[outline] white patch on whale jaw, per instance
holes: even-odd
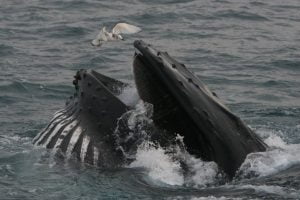
[[[90,143],[90,137],[86,135],[83,137],[83,139],[81,147],[80,156],[81,162],[84,162],[87,154],[87,150]]]
[[[90,144],[90,139],[88,135],[83,135],[84,131],[80,125],[80,120],[77,119],[78,115],[77,111],[70,112],[71,109],[66,109],[56,112],[56,113],[51,121],[48,126],[35,137],[33,141],[35,145],[42,145],[43,147],[47,147],[50,145],[54,154],[62,153],[66,156],[66,160],[72,158],[72,154],[76,154],[81,162],[85,162],[87,157],[87,151]],[[98,148],[93,146],[93,153],[92,164],[97,165],[98,161],[99,152]],[[79,148],[76,151],[75,147],[80,144]],[[62,148],[64,148],[66,152],[62,152]]]
[[[70,158],[72,154],[72,153],[74,150],[75,146],[78,142],[80,137],[81,137],[81,134],[83,134],[83,131],[81,127],[79,125],[73,133],[67,148],[66,153],[67,158]]]

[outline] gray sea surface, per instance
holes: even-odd
[[[0,0],[0,199],[204,199],[300,199],[300,0],[295,0],[168,0],[50,0]],[[224,103],[262,137],[274,150],[248,157],[241,169],[241,175],[233,181],[220,184],[210,164],[198,161],[201,165],[193,165],[197,170],[193,177],[184,177],[176,163],[165,154],[164,149],[154,148],[141,149],[138,153],[135,164],[118,169],[101,169],[85,165],[77,161],[59,161],[46,149],[32,145],[32,138],[46,126],[54,113],[65,105],[65,101],[74,91],[72,79],[78,69],[92,69],[133,85],[132,61],[134,52],[133,43],[135,39],[141,39],[168,53],[184,64],[192,71],[213,91],[217,93]],[[143,32],[125,36],[125,41],[105,43],[102,47],[98,48],[89,45],[103,25],[112,28],[117,22],[126,22],[141,27]]]

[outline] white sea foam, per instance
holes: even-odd
[[[183,141],[183,137],[178,134],[175,140],[177,145],[172,145],[164,148],[148,140],[146,131],[144,129],[148,124],[152,123],[151,117],[152,113],[152,109],[151,105],[143,103],[141,100],[135,107],[136,108],[128,112],[126,117],[128,126],[133,132],[130,136],[131,137],[138,135],[144,139],[142,143],[139,145],[134,157],[135,161],[131,163],[129,167],[139,167],[144,168],[151,179],[171,185],[187,185],[195,187],[202,187],[215,182],[219,170],[215,162],[205,162],[198,158],[196,158],[188,153],[185,149]],[[184,170],[182,165],[182,163],[184,163]],[[124,139],[128,141],[128,138]]]
[[[129,167],[140,167],[144,168],[151,179],[171,185],[183,185],[195,187],[203,187],[216,184],[221,179],[218,167],[215,162],[206,162],[189,154],[185,149],[182,136],[178,135],[177,139],[177,143],[178,144],[163,148],[160,146],[148,141],[147,134],[143,129],[147,124],[151,123],[151,114],[152,110],[150,106],[140,101],[135,107],[135,108],[127,113],[127,119],[128,127],[133,131],[130,137],[143,137],[144,141],[139,145],[135,155],[131,156],[134,160]],[[253,175],[260,176],[267,176],[285,169],[292,165],[300,162],[300,144],[287,144],[282,138],[283,133],[262,129],[261,130],[257,130],[258,134],[265,138],[264,142],[270,147],[266,152],[258,152],[249,154],[237,173],[237,178],[252,177]]]
[[[210,195],[211,196],[199,197],[193,197],[187,198],[186,196],[182,196],[167,198],[167,200],[187,200],[185,199],[194,200],[228,200],[226,199],[235,200],[240,200],[243,198],[236,198],[230,197],[228,198],[223,196],[219,197],[217,197]]]
[[[215,183],[218,172],[218,167],[216,163],[214,162],[205,162],[198,158],[196,158],[188,154],[187,158],[185,161],[188,166],[189,167],[192,174],[189,178],[186,178],[186,183],[189,185],[198,187],[202,187],[211,184]]]
[[[283,141],[281,137],[274,134],[272,135],[271,135],[263,141],[265,142],[265,143],[271,147],[283,148],[287,148],[287,146],[288,146],[286,142]]]
[[[190,199],[193,200],[228,200],[226,199],[235,200],[239,200],[243,198],[230,198],[232,197],[228,198],[223,196],[222,197],[208,196],[206,197],[194,197]]]
[[[180,163],[177,161],[173,160],[171,156],[167,154],[165,150],[159,146],[156,145],[148,141],[146,141],[140,145],[137,151],[136,160],[130,164],[130,167],[140,167],[144,168],[148,171],[148,175],[153,179],[171,185],[183,185],[184,181],[184,177],[181,170]]]
[[[138,93],[137,95],[137,91],[136,88],[137,87],[129,85],[131,86],[124,87],[122,91],[118,97],[122,102],[129,106],[133,106],[132,107],[138,102],[139,98]]]
[[[249,185],[241,185],[240,188],[247,189],[253,189],[257,192],[262,193],[273,194],[283,196],[287,198],[295,198],[299,197],[299,191],[297,191],[278,186],[268,185],[253,185],[247,184]]]
[[[135,161],[129,165],[132,167],[140,167],[145,168],[150,178],[171,185],[185,185],[195,187],[204,187],[208,185],[216,184],[220,177],[218,177],[219,171],[217,164],[213,162],[205,162],[198,158],[196,158],[188,153],[183,147],[183,137],[179,136],[176,138],[179,142],[175,145],[163,148],[148,141],[145,141],[139,146],[135,156]],[[257,176],[267,176],[285,169],[292,165],[300,162],[300,144],[287,144],[279,135],[282,133],[277,133],[273,131],[265,131],[258,134],[262,135],[263,133],[266,139],[264,141],[271,147],[265,152],[260,152],[249,154],[237,173],[240,178],[256,175]],[[133,120],[136,116],[132,118],[131,124],[134,126]],[[181,165],[181,163],[185,163],[185,168]]]
[[[150,178],[157,181],[165,183],[171,185],[186,185],[194,187],[202,187],[211,184],[215,183],[218,172],[218,168],[216,163],[212,162],[205,162],[198,158],[196,158],[188,153],[177,145],[177,146],[168,147],[167,149],[148,141],[144,141],[139,147],[136,154],[135,161],[131,163],[129,167],[140,167],[145,168]],[[187,169],[182,169],[181,162],[185,163]],[[183,171],[187,170],[188,172]]]
[[[152,105],[144,102],[140,101],[135,105],[134,109],[130,110],[122,115],[119,119],[118,124],[114,132],[116,140],[118,147],[128,159],[135,158],[136,150],[137,146],[143,142],[148,140],[151,131],[147,129],[150,124],[151,127],[152,122],[151,118],[152,114]],[[126,125],[128,128],[125,135],[122,129],[122,125],[125,121]],[[127,143],[131,143],[128,146]],[[121,130],[119,129],[121,126]]]
[[[130,167],[141,167],[146,169],[150,178],[171,185],[186,185],[196,187],[201,187],[216,183],[219,170],[216,163],[212,162],[205,162],[198,158],[196,158],[185,151],[179,143],[179,145],[166,148],[163,148],[148,141],[146,141],[140,145],[136,154],[134,162],[130,164]],[[292,165],[300,162],[300,144],[287,144],[281,137],[270,131],[268,137],[264,140],[270,147],[269,151],[249,154],[244,162],[238,171],[239,177],[246,177],[249,175],[266,176],[280,171],[287,168]],[[185,173],[180,163],[182,162],[185,164],[188,169],[188,173]]]
[[[253,153],[249,154],[240,168],[238,174],[242,177],[255,175],[258,176],[267,176],[275,173],[285,169],[295,164],[300,163],[300,144],[287,144],[279,135],[282,133],[277,133],[273,131],[264,131],[259,133],[268,137],[263,141],[269,145],[270,149],[265,152],[261,152]]]
[[[129,111],[128,113],[129,115],[127,120],[128,126],[131,130],[135,130],[140,131],[144,128],[143,127],[150,123],[152,123],[151,117],[152,117],[153,110],[153,106],[150,104],[142,102],[144,101],[139,101],[135,106],[134,110]]]

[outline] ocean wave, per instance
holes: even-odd
[[[245,11],[227,10],[223,11],[219,11],[217,14],[217,17],[220,18],[230,18],[239,20],[256,21],[270,21],[267,17],[254,13],[249,12]]]
[[[1,44],[0,45],[0,57],[4,57],[12,55],[15,53],[16,53],[17,50],[13,47],[9,45]]]
[[[60,38],[77,37],[81,37],[87,34],[88,34],[89,30],[83,27],[75,27],[67,25],[54,25],[54,26],[42,28],[39,28],[37,31],[38,33],[43,35],[48,38]]]

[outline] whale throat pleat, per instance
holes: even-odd
[[[73,113],[69,114],[71,115],[66,115],[64,114],[59,117],[53,121],[47,129],[43,132],[39,138],[35,143],[35,144],[40,145],[47,143],[47,142],[49,138],[53,132],[57,132],[57,127],[60,127],[66,123],[69,118],[71,118]]]

